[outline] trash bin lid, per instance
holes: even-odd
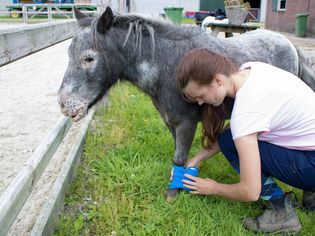
[[[182,10],[185,8],[171,7],[168,7],[164,8],[164,10]]]
[[[302,17],[307,16],[305,17],[309,16],[309,13],[299,13],[294,16],[298,17]]]

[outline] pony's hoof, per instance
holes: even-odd
[[[169,189],[166,194],[166,202],[170,203],[171,202],[175,199],[176,196],[179,191],[179,188],[174,188],[176,189]]]

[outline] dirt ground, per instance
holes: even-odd
[[[69,40],[63,42],[36,53],[5,66],[0,67],[0,92],[1,98],[0,117],[0,195],[2,194],[16,175],[23,167],[41,141],[57,121],[61,115],[57,100],[57,92],[61,82],[68,63],[67,50],[71,41]],[[9,235],[28,235],[45,200],[45,196],[47,196],[55,178],[56,177],[67,152],[71,146],[71,140],[73,140],[79,128],[80,123],[71,129],[69,135],[65,140],[62,148],[55,156],[43,177],[39,182],[10,231]],[[283,34],[296,45],[298,45],[309,59],[315,68],[315,39],[309,38],[298,38],[291,34]],[[15,24],[0,24],[0,34],[3,28],[21,27],[21,25]]]

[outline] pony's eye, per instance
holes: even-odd
[[[93,62],[94,60],[94,58],[90,57],[86,57],[85,60],[87,62]]]

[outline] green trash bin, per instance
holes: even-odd
[[[307,17],[310,15],[307,13],[298,13],[300,14],[296,14],[296,18],[295,31],[295,35],[299,37],[304,37],[306,36],[307,24]]]
[[[172,7],[170,8],[164,8],[165,13],[167,18],[168,18],[175,24],[181,24],[182,16],[182,12],[183,8],[180,8]]]

